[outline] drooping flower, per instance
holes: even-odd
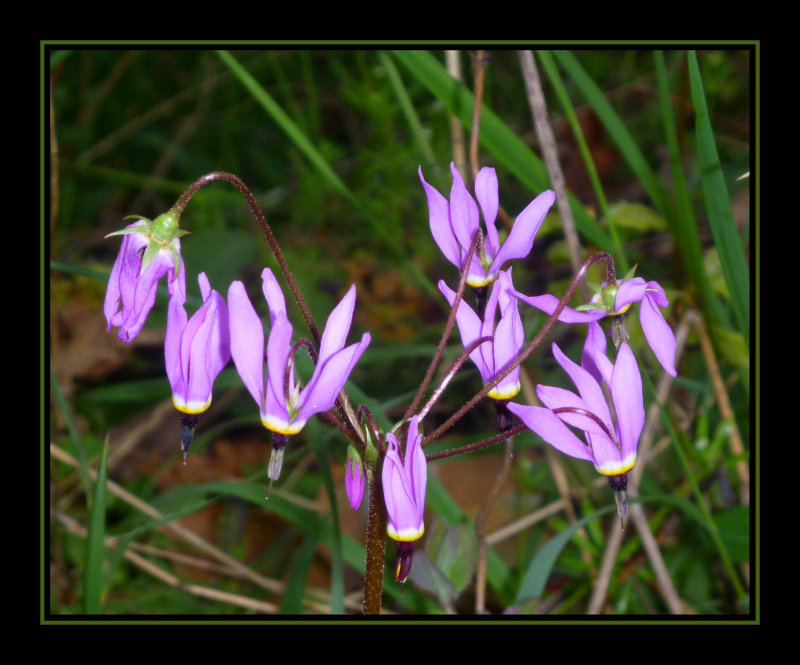
[[[498,184],[495,168],[483,167],[475,179],[475,191],[485,223],[485,235],[482,250],[474,254],[468,272],[467,283],[474,287],[486,286],[495,280],[504,263],[508,260],[527,257],[532,247],[534,237],[555,199],[553,190],[547,190],[534,199],[518,216],[508,237],[501,245],[495,222],[499,207]],[[451,163],[453,181],[449,201],[437,190],[425,181],[420,166],[419,175],[426,193],[429,209],[430,226],[435,241],[447,259],[461,271],[465,268],[466,259],[475,231],[479,228],[480,216],[478,205],[466,188],[461,175],[455,165]]]
[[[345,486],[348,499],[353,510],[358,510],[362,501],[366,483],[366,477],[362,468],[361,460],[356,452],[349,447],[347,457],[347,463],[345,473]]]
[[[401,460],[399,442],[392,432],[386,434],[387,451],[383,461],[382,480],[385,504],[388,516],[387,533],[397,544],[397,562],[395,580],[403,583],[407,578],[410,571],[413,545],[424,533],[423,515],[427,477],[427,463],[421,444],[422,436],[419,430],[419,417],[414,415],[409,424],[404,456]]]
[[[239,375],[258,405],[262,424],[273,433],[284,436],[298,433],[312,415],[328,411],[333,406],[351,371],[371,340],[369,333],[364,333],[360,342],[344,347],[351,325],[356,295],[354,284],[329,316],[321,339],[318,357],[313,374],[304,388],[294,377],[294,357],[292,353],[292,326],[288,319],[283,294],[271,270],[267,268],[262,272],[262,288],[270,311],[271,327],[266,350],[266,378],[264,373],[265,355],[265,343],[263,326],[248,297],[241,281],[233,281],[228,292],[228,302],[232,356]],[[281,467],[278,462],[269,477],[274,480]]]
[[[190,319],[185,309],[185,301],[178,292],[170,299],[165,340],[165,356],[166,370],[172,389],[173,404],[183,415],[181,441],[184,456],[188,451],[197,415],[207,409],[211,403],[213,382],[231,358],[228,314],[224,299],[218,292],[212,289],[205,273],[200,273],[198,279],[204,303]]]
[[[168,212],[151,221],[143,217],[123,229],[108,235],[124,235],[122,245],[110,275],[104,306],[109,331],[112,326],[119,327],[118,338],[125,342],[131,342],[140,332],[155,301],[158,280],[166,274],[169,296],[177,295],[185,301],[186,293],[184,268],[180,256],[180,237],[188,232],[178,229],[178,218],[176,214]]]
[[[460,302],[456,317],[463,345],[467,347],[480,337],[493,336],[494,340],[480,344],[470,355],[471,360],[475,363],[485,384],[491,381],[515,359],[521,351],[524,340],[524,332],[516,298],[512,296],[513,288],[511,269],[498,273],[498,278],[494,283],[486,307],[483,319],[463,300]],[[508,400],[520,391],[519,367],[517,367],[487,394],[495,400]],[[437,286],[452,307],[456,294],[441,280]],[[500,321],[494,325],[499,311]]]
[[[576,458],[591,461],[599,473],[608,477],[614,491],[620,516],[624,518],[625,504],[626,473],[635,466],[638,442],[644,425],[645,413],[643,404],[641,376],[633,353],[626,342],[621,344],[614,364],[605,354],[605,338],[595,322],[586,343],[581,367],[563,354],[556,344],[552,346],[554,357],[578,388],[578,394],[558,387],[538,385],[537,394],[544,407],[522,405],[510,402],[507,408],[519,417],[525,425],[558,450]],[[567,424],[583,430],[586,438],[585,444],[568,428]],[[614,417],[604,394],[601,383],[606,383],[610,392]]]
[[[667,373],[674,377],[677,373],[674,364],[676,342],[672,330],[660,310],[669,304],[663,289],[656,281],[647,282],[641,277],[623,279],[611,285],[604,283],[589,303],[576,309],[565,307],[557,319],[565,323],[584,323],[598,320],[607,316],[615,317],[618,322],[634,302],[640,302],[640,320],[644,336],[659,362]],[[552,316],[560,299],[552,295],[531,297],[515,292],[516,297]],[[615,326],[615,342],[627,341],[625,334],[618,334]]]

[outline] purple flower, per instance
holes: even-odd
[[[662,287],[655,281],[646,282],[642,277],[621,280],[610,286],[603,282],[600,292],[593,297],[589,305],[583,306],[577,310],[565,307],[557,320],[566,323],[582,323],[595,321],[606,316],[622,317],[634,302],[641,302],[640,315],[641,326],[646,339],[657,359],[667,373],[674,377],[677,373],[674,366],[676,343],[672,330],[659,309],[669,305]],[[550,295],[530,297],[514,291],[516,297],[550,315],[554,313],[560,299]]]
[[[370,333],[365,333],[359,343],[344,347],[351,324],[355,303],[356,292],[354,284],[329,316],[321,340],[319,354],[313,374],[304,389],[295,379],[293,356],[290,360],[292,326],[288,319],[283,294],[272,272],[267,268],[262,272],[263,290],[270,311],[271,327],[266,350],[266,378],[264,373],[265,343],[262,324],[247,295],[243,283],[236,281],[231,284],[228,294],[231,346],[231,353],[238,373],[259,407],[262,425],[277,434],[288,435],[298,433],[312,415],[327,411],[332,407],[354,366],[370,342]]]
[[[167,374],[172,388],[173,400],[176,409],[187,414],[197,414],[206,410],[211,403],[213,382],[230,359],[230,343],[227,307],[221,295],[211,288],[206,274],[201,272],[198,278],[204,303],[191,318],[187,317],[183,299],[177,293],[170,299],[165,340],[165,357]]]
[[[387,449],[383,464],[382,477],[384,496],[388,517],[387,534],[396,541],[412,542],[420,538],[424,531],[423,515],[427,476],[427,462],[421,446],[422,436],[419,431],[419,417],[414,415],[409,425],[403,461],[400,457],[399,442],[394,434],[390,432],[386,435]]]
[[[415,414],[409,425],[403,461],[400,457],[400,447],[395,435],[391,432],[386,435],[387,451],[383,462],[382,479],[385,504],[388,516],[387,534],[397,542],[397,552],[396,581],[403,582],[407,579],[411,566],[413,543],[423,535],[424,531],[423,519],[425,494],[427,481],[427,462],[421,446],[422,436],[419,431],[419,418]]]
[[[501,245],[495,223],[499,205],[497,176],[494,168],[484,167],[478,174],[475,183],[475,191],[483,216],[486,228],[482,251],[474,254],[468,272],[467,283],[474,287],[484,286],[494,281],[506,260],[527,257],[531,249],[534,237],[555,199],[554,191],[547,190],[534,199],[518,216],[506,241]],[[419,167],[419,175],[427,196],[431,229],[434,239],[447,259],[461,271],[465,268],[466,258],[475,232],[479,227],[480,217],[478,205],[467,190],[458,169],[451,163],[453,179],[449,202],[440,192],[426,182]]]
[[[524,341],[524,332],[516,298],[512,297],[513,287],[511,270],[498,272],[498,278],[494,283],[487,303],[483,321],[465,301],[460,302],[456,317],[463,344],[466,347],[482,336],[494,336],[493,340],[479,345],[469,356],[478,368],[484,384],[489,382],[515,359],[520,352]],[[498,400],[510,399],[520,391],[519,366],[488,393],[489,397]],[[440,281],[438,287],[452,307],[456,294],[444,282]],[[501,316],[495,327],[495,321],[498,310]]]
[[[348,456],[345,474],[345,483],[346,491],[352,510],[358,510],[361,504],[365,488],[366,478],[361,465],[361,461],[356,454],[351,454],[348,450]]]
[[[614,301],[615,311],[613,315],[624,314],[633,302],[640,302],[640,321],[644,335],[659,362],[667,373],[673,377],[678,376],[674,364],[676,345],[676,341],[672,330],[661,312],[661,308],[667,307],[669,303],[662,287],[655,281],[646,282],[643,278],[637,277],[619,282]]]
[[[167,275],[169,296],[177,295],[185,301],[186,293],[184,268],[180,256],[180,241],[178,237],[182,232],[177,227],[177,220],[163,214],[153,222],[143,218],[129,225],[125,229],[108,235],[124,235],[121,248],[110,275],[104,306],[109,331],[112,326],[119,327],[118,336],[121,341],[130,342],[139,334],[155,301],[158,281],[162,276]],[[171,236],[167,239],[153,230],[157,224],[163,235],[164,219],[168,219]]]
[[[560,451],[576,458],[591,461],[599,473],[608,476],[620,476],[635,466],[638,441],[645,421],[641,377],[633,353],[626,343],[621,343],[615,364],[605,356],[605,339],[596,322],[585,344],[582,366],[570,361],[554,343],[552,353],[578,389],[578,394],[557,387],[538,385],[537,395],[545,407],[525,406],[510,402],[508,408],[545,441]],[[601,383],[606,383],[610,391],[615,419],[613,419]],[[587,443],[581,441],[565,424],[583,429]]]

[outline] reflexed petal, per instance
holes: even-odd
[[[644,298],[646,286],[645,279],[638,277],[621,282],[616,293],[614,306],[616,312],[621,312],[626,306],[635,302],[639,302]]]
[[[109,280],[104,303],[104,311],[108,324],[108,331],[113,326],[120,326],[123,320],[126,302],[130,303],[133,299],[133,292],[139,275],[141,264],[140,250],[148,245],[148,239],[141,233],[128,233],[123,236],[120,250],[115,261]],[[125,227],[128,229],[147,225],[146,221],[139,221]],[[122,312],[118,311],[122,300]]]
[[[331,355],[341,350],[345,345],[352,321],[356,298],[356,285],[351,285],[350,289],[332,311],[327,320],[321,339],[320,344],[318,365],[325,362]]]
[[[191,318],[199,319],[201,323],[191,341],[189,371],[187,389],[187,400],[191,409],[193,404],[198,408],[202,405],[206,408],[211,399],[213,384],[217,376],[227,363],[230,357],[230,345],[227,310],[224,300],[218,292],[212,290],[207,292],[206,301],[203,307]],[[186,331],[192,326],[190,321]],[[206,276],[201,273],[201,278]]]
[[[479,171],[475,181],[475,193],[483,213],[486,229],[486,237],[485,241],[486,255],[491,258],[496,256],[500,248],[499,239],[495,224],[499,206],[498,183],[495,168],[485,167]]]
[[[502,268],[503,263],[508,260],[516,258],[524,258],[530,253],[535,235],[541,225],[544,218],[555,200],[555,193],[551,190],[547,190],[534,199],[518,216],[507,239],[493,261],[490,272],[495,272]]]
[[[453,182],[450,195],[450,221],[457,240],[462,249],[463,256],[467,252],[475,232],[479,227],[479,211],[477,205],[465,186],[462,177],[455,165],[451,162],[451,170],[453,177]]]
[[[492,378],[502,371],[516,358],[520,351],[524,340],[524,332],[521,319],[519,315],[516,300],[509,304],[496,328],[494,341],[491,345],[494,353],[494,359],[493,366],[494,370]],[[500,399],[507,399],[517,393],[520,388],[518,366],[489,393],[490,398],[497,394]]]
[[[521,405],[510,401],[507,405],[510,411],[519,417],[526,426],[537,434],[546,442],[558,450],[575,458],[594,461],[590,449],[573,434],[560,418],[546,408]]]
[[[353,368],[371,341],[370,333],[364,333],[361,341],[346,348],[334,354],[322,364],[318,363],[311,380],[305,389],[301,391],[298,407],[298,419],[308,420],[313,414],[326,412],[332,407],[345,384]]]
[[[610,386],[613,369],[613,364],[607,356],[607,347],[606,336],[599,324],[595,322],[590,322],[588,329],[587,336],[582,355],[581,366],[585,368],[598,382],[604,382]]]
[[[481,336],[483,322],[463,298],[456,313],[456,320],[463,344],[465,348]],[[475,363],[484,381],[491,379],[492,369],[487,363],[481,350],[483,346],[490,347],[491,342],[486,342],[473,351],[470,355],[470,359]],[[455,300],[456,293],[449,288],[441,279],[438,285],[440,292],[444,295],[451,307]]]
[[[409,425],[405,455],[405,467],[412,484],[415,505],[417,509],[417,513],[420,525],[423,519],[425,496],[427,481],[427,462],[421,446],[422,436],[419,431],[419,418],[415,414]]]
[[[262,413],[272,419],[270,422],[274,425],[268,428],[281,433],[295,433],[283,431],[289,425],[289,414],[286,395],[287,389],[285,382],[287,364],[290,351],[293,328],[287,317],[278,315],[272,325],[267,344],[267,385],[264,409]],[[277,423],[281,424],[277,427],[273,426]]]
[[[228,305],[231,354],[240,377],[262,411],[264,407],[264,333],[261,320],[256,313],[246,293],[243,283],[235,280],[230,286],[228,292]]]
[[[399,457],[399,445],[394,434],[390,433],[385,436],[388,448],[383,463],[382,478],[384,497],[388,518],[387,532],[394,540],[407,541],[415,540],[421,536],[422,526],[415,500],[412,484]]]
[[[561,300],[552,295],[548,294],[540,296],[526,296],[515,290],[510,291],[514,296],[532,306],[552,316]],[[598,320],[607,314],[601,310],[593,310],[585,312],[579,312],[569,307],[565,306],[558,318],[562,323],[586,323]]]
[[[538,399],[549,409],[569,408],[580,409],[594,413],[581,397],[563,388],[539,384],[536,388]],[[594,419],[578,413],[566,412],[556,415],[562,420],[589,433],[604,435],[603,429]]]
[[[645,421],[645,410],[643,404],[642,384],[641,377],[634,355],[629,346],[624,343],[620,346],[615,365],[611,385],[612,396],[617,417],[620,442],[623,458],[636,451],[638,443]]]
[[[552,346],[554,356],[559,364],[570,377],[577,388],[589,411],[601,419],[613,434],[613,426],[607,402],[601,387],[591,374],[569,359],[554,342]]]
[[[445,197],[425,181],[420,166],[419,175],[426,193],[428,202],[430,226],[433,238],[446,258],[457,267],[461,269],[461,251],[450,222],[449,205]]]
[[[269,268],[265,268],[262,272],[262,290],[268,305],[270,313],[270,320],[272,325],[277,317],[283,316],[287,316],[285,299],[282,291],[273,273]]]
[[[181,339],[188,320],[187,314],[182,301],[178,298],[171,298],[168,307],[167,323],[165,335],[165,364],[167,374],[173,393],[183,394],[185,390],[185,380],[181,360]]]
[[[139,333],[144,325],[147,317],[155,302],[158,281],[164,275],[173,271],[173,259],[167,250],[161,250],[138,278],[134,287],[132,302],[129,307],[123,300],[124,309],[123,314],[124,319],[118,333],[120,339],[127,342],[132,341]],[[129,234],[135,236],[140,234]]]
[[[676,342],[673,331],[664,318],[658,306],[648,295],[642,301],[640,311],[640,321],[645,337],[659,362],[667,373],[673,377],[678,376],[674,364]]]

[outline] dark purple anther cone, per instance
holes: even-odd
[[[180,437],[182,450],[184,458],[184,465],[186,460],[186,456],[188,452],[193,439],[194,430],[198,422],[199,418],[197,414],[191,414],[181,413],[181,433]]]
[[[476,306],[475,310],[479,315],[481,319],[484,317],[488,295],[488,286],[481,286],[479,287],[473,287],[473,291],[476,299]]]
[[[401,541],[396,541],[396,568],[395,581],[402,584],[407,580],[412,564],[413,542]]]
[[[619,475],[608,476],[609,483],[614,493],[615,502],[621,522],[621,526],[624,530],[624,519],[627,513],[627,487],[628,483],[627,472]]]
[[[513,424],[513,416],[507,407],[508,401],[510,400],[494,400],[496,411],[496,420],[498,429],[501,433],[510,430]]]
[[[278,450],[282,450],[287,444],[289,439],[288,435],[274,432],[272,434],[272,443],[273,449]]]

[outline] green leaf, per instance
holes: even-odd
[[[732,559],[741,562],[746,562],[750,560],[750,512],[747,506],[736,506],[724,512],[716,515],[714,519],[721,538],[725,544]]]
[[[533,598],[539,598],[543,594],[546,583],[563,548],[580,528],[589,522],[616,509],[613,505],[585,517],[573,524],[546,543],[535,555],[529,563],[516,595],[515,605],[522,603]]]
[[[475,572],[477,564],[477,543],[474,531],[462,523],[450,526],[445,525],[440,521],[436,519],[426,540],[426,550],[431,559],[444,574],[457,592],[463,591],[470,582]]]
[[[313,536],[307,536],[293,558],[291,573],[281,601],[279,610],[281,614],[301,614],[303,609],[303,599],[307,578],[318,542]],[[331,612],[339,614],[344,612],[341,608],[336,610],[332,608]]]
[[[103,575],[103,554],[104,548],[107,466],[109,447],[107,439],[103,447],[89,518],[84,576],[84,601],[86,614],[102,614]]]
[[[639,233],[645,233],[655,231],[663,231],[669,228],[664,218],[648,205],[624,201],[620,201],[609,205],[609,215],[616,226],[633,230]]]

